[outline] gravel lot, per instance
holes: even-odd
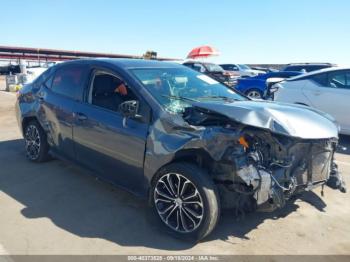
[[[26,160],[21,136],[14,115],[15,94],[0,92],[0,254],[162,254],[211,254],[215,255],[238,254],[350,254],[350,193],[345,194],[326,188],[324,197],[320,197],[320,189],[306,193],[299,199],[289,202],[285,209],[270,213],[258,213],[248,214],[244,220],[238,221],[229,213],[224,214],[216,230],[204,242],[194,245],[170,238],[166,233],[159,229],[157,221],[150,213],[145,203],[126,192],[112,187],[107,184],[97,181],[84,170],[76,166],[55,160],[42,164],[33,164]],[[339,166],[348,185],[350,186],[350,149],[337,155]],[[341,137],[341,144],[350,146],[350,137]]]

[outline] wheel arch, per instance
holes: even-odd
[[[35,121],[41,126],[40,122],[38,120],[35,116],[27,116],[23,118],[22,121],[22,133],[24,134],[26,126],[32,121]]]
[[[305,106],[309,107],[311,106],[305,103],[299,102],[295,102],[294,104]]]
[[[248,88],[247,88],[244,93],[247,95],[249,92],[255,90],[253,91],[258,91],[261,95],[262,96],[264,92],[265,91],[260,88],[256,86],[252,86]]]
[[[179,162],[183,162],[190,163],[196,165],[201,168],[208,170],[209,170],[210,167],[215,161],[210,155],[208,152],[203,149],[199,148],[194,148],[190,149],[184,149],[177,151],[172,159],[161,166],[153,175],[150,182],[151,188],[155,180],[155,179],[160,170],[165,167],[171,164]]]

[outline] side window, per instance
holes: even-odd
[[[49,78],[48,77],[44,83],[42,83],[46,86],[44,87],[51,88],[52,88],[53,78],[54,80],[54,74],[52,74]]]
[[[137,96],[133,92],[124,81],[120,78],[114,75],[104,72],[96,72],[94,76],[92,81],[91,86],[89,97],[89,103],[110,110],[118,112],[120,104],[126,101],[133,100],[138,100]]]
[[[194,69],[199,72],[204,73],[206,70],[204,66],[202,64],[196,63],[197,64],[193,64],[193,69]]]
[[[311,79],[320,85],[325,87],[329,86],[328,79],[328,74],[324,73],[323,74],[319,74],[311,76],[310,79]]]
[[[337,71],[339,72],[335,72],[329,73],[329,86],[335,88],[350,88],[350,83],[347,83],[347,76],[349,76],[349,72],[343,71]]]
[[[83,87],[85,83],[86,77],[86,67],[82,65],[69,65],[58,69],[52,80],[52,85],[50,82],[53,92],[66,96],[73,99],[81,99],[82,97]]]
[[[307,72],[315,71],[318,70],[326,68],[328,66],[317,65],[313,65],[315,66],[310,66],[307,68]]]
[[[299,72],[300,71],[305,70],[303,67],[299,66],[288,66],[283,70],[286,71],[295,71]]]
[[[231,71],[239,71],[239,68],[237,66],[233,65],[223,65],[221,66],[224,70]]]
[[[183,65],[190,68],[193,68],[193,64],[189,63],[184,63]]]
[[[33,86],[36,88],[40,88],[41,85],[46,81],[47,77],[51,74],[52,70],[52,68],[50,68],[45,71],[33,81]]]
[[[350,71],[347,71],[346,74],[346,79],[347,83],[346,81],[346,86],[350,91]]]
[[[233,65],[230,67],[231,72],[232,71],[239,71],[239,68],[237,66]]]

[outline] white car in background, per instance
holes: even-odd
[[[262,74],[264,74],[267,73],[261,70],[257,70],[251,69],[248,65],[242,64],[220,64],[221,67],[225,70],[236,74],[242,77],[251,77],[256,76]]]
[[[335,118],[341,128],[340,133],[350,135],[350,68],[329,68],[316,71],[289,79],[276,84],[270,88],[270,92],[274,93],[274,99],[275,101],[306,105],[317,109],[329,114]]]

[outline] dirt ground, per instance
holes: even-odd
[[[272,213],[249,213],[244,220],[238,221],[229,212],[223,215],[216,229],[207,239],[195,245],[173,239],[160,229],[158,222],[151,214],[145,203],[128,193],[96,180],[85,170],[58,160],[54,160],[43,164],[33,164],[26,160],[21,136],[17,126],[13,110],[15,95],[0,91],[0,254],[140,254],[144,255],[155,254],[191,254],[196,255],[211,254],[215,255],[234,254],[350,254],[350,193],[345,194],[326,188],[324,197],[320,197],[320,189],[306,193],[299,199],[289,202],[285,208]],[[348,185],[350,185],[350,149],[337,154],[338,164]],[[350,137],[341,137],[341,144],[350,146]]]

